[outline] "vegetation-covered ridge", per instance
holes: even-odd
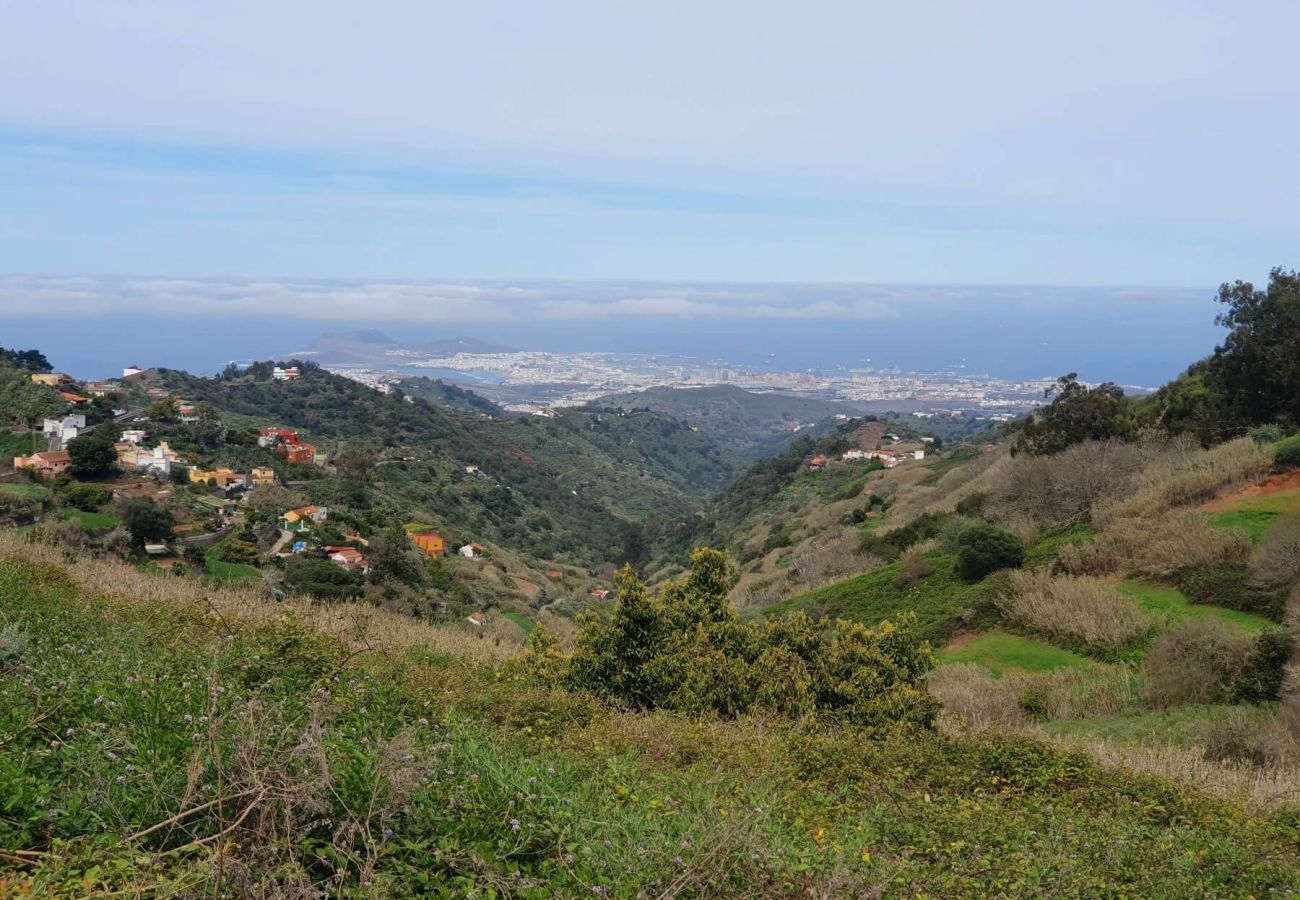
[[[991,734],[953,740],[927,728],[869,732],[835,721],[699,717],[661,710],[621,711],[587,693],[543,684],[520,662],[492,662],[488,645],[427,627],[412,637],[353,608],[267,602],[239,588],[192,591],[100,561],[66,561],[45,547],[8,542],[0,551],[0,611],[3,615],[0,770],[9,789],[0,819],[0,892],[44,896],[213,894],[217,895],[741,897],[1004,894],[1258,896],[1293,885],[1299,875],[1293,818],[1286,814],[1253,815],[1165,781],[1115,772],[1034,739]]]

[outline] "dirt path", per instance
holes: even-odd
[[[1242,501],[1292,490],[1300,490],[1300,470],[1271,476],[1264,481],[1246,487],[1222,496],[1202,505],[1201,509],[1208,511],[1222,511],[1231,510]]]
[[[976,631],[971,630],[958,633],[951,638],[948,644],[940,649],[944,652],[956,651],[963,648],[984,632]]]

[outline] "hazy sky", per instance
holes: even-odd
[[[1300,4],[1275,2],[905,3],[823,2],[497,2],[233,0],[0,0],[0,273],[254,279],[466,280],[615,279],[973,284],[1158,285],[1204,288],[1238,277],[1261,280],[1272,265],[1296,263],[1300,81],[1293,65]],[[861,318],[877,312],[870,297],[808,314]]]

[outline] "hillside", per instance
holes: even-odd
[[[1028,737],[947,737],[929,730],[870,735],[850,726],[619,711],[586,696],[542,684],[492,646],[453,628],[433,628],[345,607],[268,602],[244,589],[205,589],[91,560],[73,561],[38,545],[0,542],[0,726],[0,772],[9,773],[0,836],[0,893],[58,897],[151,894],[699,897],[1048,895],[1259,896],[1288,889],[1300,877],[1293,832],[1284,813],[1253,813],[1161,779],[1117,771]]]
[[[835,418],[856,416],[865,411],[864,405],[822,400],[774,392],[760,393],[726,385],[701,387],[657,387],[638,392],[610,395],[597,401],[598,405],[610,408],[645,409],[668,415],[699,428],[741,459],[751,462],[780,453],[789,442],[814,426]]]
[[[468,539],[486,540],[545,559],[560,558],[586,564],[617,562],[642,541],[638,536],[645,519],[690,517],[707,495],[730,482],[738,470],[729,456],[705,436],[666,416],[650,412],[624,414],[564,409],[553,417],[508,417],[492,419],[421,399],[386,395],[308,365],[298,381],[276,381],[251,373],[228,378],[202,378],[175,371],[161,371],[155,384],[185,400],[210,404],[233,424],[286,426],[298,429],[332,458],[351,451],[384,463],[373,468],[368,478],[375,497],[357,510],[375,522],[419,515]],[[345,505],[346,492],[326,478],[311,478],[308,487],[314,498]]]

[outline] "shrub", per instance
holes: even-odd
[[[1255,578],[1248,566],[1242,563],[1224,563],[1190,569],[1178,576],[1178,587],[1193,603],[1210,604],[1262,615],[1280,621],[1285,601],[1285,593],[1277,587],[1263,584]]]
[[[1145,657],[1143,671],[1146,681],[1142,693],[1144,701],[1152,708],[1167,708],[1188,705],[1228,702],[1232,695],[1234,682],[1251,655],[1254,642],[1250,637],[1233,631],[1222,622],[1207,619],[1190,621],[1157,637]]]
[[[1250,555],[1251,546],[1248,536],[1237,529],[1214,529],[1203,514],[1193,509],[1182,509],[1152,518],[1134,517],[1111,521],[1096,539],[1088,543],[1072,544],[1061,548],[1057,559],[1063,569],[1072,574],[1104,575],[1116,572],[1127,572],[1155,578],[1171,578],[1188,569],[1243,561]]]
[[[954,542],[957,548],[957,575],[968,581],[976,581],[999,569],[1019,567],[1024,561],[1025,549],[1019,537],[1005,530],[989,524],[977,523],[966,527],[955,537]]]
[[[322,559],[300,559],[290,566],[285,577],[286,582],[295,590],[320,599],[333,600],[359,599],[362,594],[363,583],[359,575],[346,571],[332,562]]]
[[[937,537],[951,518],[947,514],[925,513],[905,525],[883,533],[864,531],[861,536],[859,547],[859,553],[875,555],[890,561],[896,560],[901,554],[913,545],[921,541]]]
[[[910,548],[900,559],[898,571],[894,578],[894,583],[898,586],[904,588],[914,586],[934,573],[934,568],[927,560],[923,549],[920,545]]]
[[[146,499],[134,499],[127,502],[123,509],[123,526],[129,531],[137,545],[152,541],[162,540],[170,536],[174,522],[171,512]]]
[[[914,619],[908,616],[898,625],[885,623],[874,629],[839,619],[822,629],[801,612],[757,626],[741,621],[726,599],[737,575],[725,553],[699,548],[691,556],[691,572],[652,595],[627,567],[618,577],[618,600],[608,620],[591,613],[582,616],[564,681],[570,686],[641,708],[665,708],[730,717],[762,710],[795,717],[815,713],[866,727],[881,728],[903,723],[930,725],[938,707],[922,680],[934,663],[928,646],[916,637]],[[554,659],[538,662],[539,667],[554,670]],[[554,648],[533,646],[530,653],[552,652]]]
[[[100,509],[112,499],[112,489],[106,485],[82,483],[73,483],[66,489],[65,496],[68,503],[75,508],[85,511],[94,511]]]
[[[1205,759],[1212,761],[1248,764],[1259,768],[1284,765],[1300,755],[1300,747],[1293,736],[1277,723],[1260,721],[1259,717],[1244,710],[1234,710],[1231,714],[1205,728],[1201,736]]]
[[[257,565],[260,560],[260,553],[255,545],[236,538],[228,540],[219,547],[216,554],[219,560],[231,563],[250,565]]]
[[[1254,551],[1251,558],[1251,569],[1259,579],[1274,585],[1287,585],[1300,579],[1300,517],[1289,517],[1273,524]]]
[[[1143,470],[1138,489],[1125,498],[1101,505],[1095,511],[1094,519],[1103,526],[1125,518],[1155,518],[1175,509],[1207,501],[1222,491],[1254,480],[1268,471],[1273,457],[1268,449],[1255,444],[1250,438],[1244,437],[1205,450],[1175,441],[1168,450]]]
[[[1273,469],[1277,472],[1284,472],[1300,468],[1300,433],[1278,442],[1274,447]]]
[[[1038,570],[1011,573],[1009,593],[998,600],[998,606],[1010,620],[1026,629],[1068,645],[1078,644],[1088,651],[1111,654],[1134,645],[1147,636],[1153,621],[1108,583],[1085,577],[1058,577]]]
[[[1270,629],[1259,634],[1251,651],[1234,680],[1232,687],[1232,701],[1242,703],[1257,703],[1279,700],[1286,665],[1294,647],[1294,640],[1289,633],[1280,629]]]

